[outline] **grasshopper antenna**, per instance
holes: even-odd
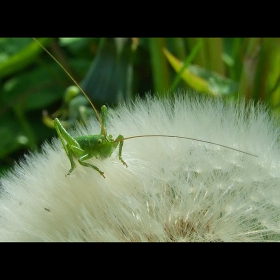
[[[257,157],[259,156],[246,152],[233,148],[220,144],[215,143],[208,141],[206,141],[198,139],[187,137],[171,135],[163,135],[157,134],[155,135],[138,135],[124,138],[123,140],[127,140],[136,138],[153,137],[159,137],[174,138],[178,138],[183,139],[192,140],[196,141],[210,144],[222,147],[236,151],[252,156]],[[117,140],[114,142],[118,142],[121,140]]]
[[[71,79],[74,83],[80,90],[87,99],[90,104],[94,110],[96,114],[98,120],[101,126],[102,134],[103,134],[105,139],[106,139],[106,132],[103,125],[102,121],[98,112],[93,104],[87,95],[81,87],[70,74],[63,66],[48,50],[35,38],[33,38],[54,60],[54,61],[58,63],[58,64],[65,72]]]

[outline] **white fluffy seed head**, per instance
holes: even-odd
[[[59,140],[55,139],[51,144],[45,143],[42,153],[28,155],[13,171],[1,179],[2,186],[0,204],[0,241],[19,241],[255,241],[280,239],[280,153],[277,141],[280,134],[279,129],[275,127],[268,112],[261,106],[240,102],[236,105],[217,99],[199,98],[190,98],[186,95],[178,94],[173,101],[150,98],[144,101],[138,100],[130,106],[121,106],[118,110],[110,111],[107,123],[107,131],[115,137],[121,134],[125,137],[147,134],[157,134],[176,135],[195,138],[224,145],[257,155],[258,158],[218,146],[184,139],[158,137],[133,139],[125,141],[122,155],[129,168],[126,168],[118,159],[118,149],[107,159],[93,159],[89,161],[105,173],[106,179],[93,169],[79,164],[70,176],[65,177],[71,165]],[[70,133],[74,136],[96,134],[100,133],[100,125],[92,119],[85,128],[80,127]]]

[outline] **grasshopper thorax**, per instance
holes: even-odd
[[[88,135],[86,136],[81,136],[75,137],[75,139],[79,144],[80,148],[86,153],[94,156],[97,158],[108,158],[117,147],[119,143],[114,141],[111,135],[106,138],[102,135]]]

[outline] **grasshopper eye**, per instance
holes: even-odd
[[[100,137],[98,140],[98,144],[101,145],[102,143],[102,139]]]

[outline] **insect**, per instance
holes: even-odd
[[[163,137],[184,139],[197,141],[223,147],[229,149],[243,153],[252,156],[256,157],[258,156],[223,145],[211,142],[193,138],[173,135],[156,134],[148,135],[138,135],[124,138],[124,136],[120,135],[114,140],[112,135],[107,135],[106,126],[107,108],[104,104],[101,108],[101,117],[93,104],[87,95],[71,75],[61,64],[40,42],[33,38],[59,65],[71,79],[87,99],[95,112],[101,127],[100,135],[89,135],[73,137],[68,133],[57,118],[54,119],[54,126],[65,151],[70,161],[71,167],[67,174],[64,176],[70,175],[74,170],[76,165],[74,158],[76,158],[81,165],[92,168],[105,178],[104,173],[96,166],[85,161],[93,157],[100,158],[106,158],[110,157],[114,150],[119,146],[118,154],[119,160],[127,167],[126,163],[122,157],[122,150],[125,139],[126,140],[145,137]]]
[[[54,126],[70,161],[71,167],[67,175],[71,174],[75,167],[74,157],[77,157],[79,163],[84,166],[94,168],[98,173],[105,178],[104,173],[96,166],[84,161],[91,158],[94,156],[97,158],[106,158],[110,156],[119,144],[119,151],[118,155],[121,162],[127,167],[127,165],[122,158],[122,149],[124,141],[124,137],[120,134],[114,141],[112,135],[107,135],[106,130],[106,126],[107,108],[104,104],[101,108],[101,131],[99,135],[92,135],[73,137],[66,131],[57,118],[55,118],[54,122]],[[65,141],[67,142],[65,145]]]

